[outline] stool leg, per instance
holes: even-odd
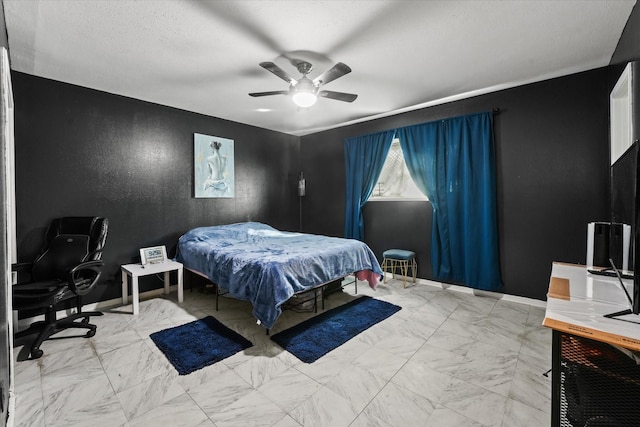
[[[416,283],[416,276],[417,264],[415,260],[416,259],[412,259],[412,267],[413,279],[413,283]]]
[[[391,272],[393,281],[396,279],[396,273],[402,275],[403,287],[406,288],[406,283],[409,278],[409,268],[411,268],[411,276],[413,283],[416,283],[417,269],[417,264],[415,259],[407,260],[402,260],[390,258],[384,258],[381,266],[383,273],[383,283],[387,283],[387,274]]]
[[[403,260],[401,266],[402,264],[403,276],[403,288],[406,288],[406,282],[408,271],[408,262],[407,260]]]

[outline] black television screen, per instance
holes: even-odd
[[[632,306],[630,311],[636,314],[640,314],[640,268],[635,268],[640,265],[640,193],[640,168],[638,167],[640,158],[640,146],[636,140],[611,167],[611,222],[630,224],[632,234],[629,261],[629,270],[633,270],[634,283],[632,294]],[[622,312],[618,314],[631,314]]]
[[[640,100],[640,60],[628,64],[624,71],[630,70],[625,84],[625,79],[619,79],[611,94],[611,115],[610,119],[611,133],[610,146],[613,154],[614,149],[628,141],[634,141],[631,145],[611,166],[611,221],[631,224],[631,236],[629,260],[629,269],[633,271],[633,286],[631,310],[636,315],[640,314],[640,143],[637,139],[640,135],[640,110],[637,106]]]
[[[635,173],[636,179],[635,183],[634,202],[634,222],[632,223],[633,247],[633,252],[634,268],[633,266],[634,274],[632,312],[637,315],[640,314],[640,151],[639,142],[636,140],[632,145],[632,147],[635,151],[636,164]]]
[[[635,206],[637,150],[637,144],[633,144],[611,167],[611,222],[627,224],[633,225],[635,221]],[[630,266],[629,270],[634,270]]]

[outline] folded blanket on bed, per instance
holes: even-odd
[[[360,277],[366,278],[374,289],[382,273],[379,263],[370,248],[363,241],[300,233],[284,232],[262,223],[248,222],[220,226],[202,227],[191,230],[179,239],[176,260],[184,264],[186,268],[205,274],[212,282],[229,291],[232,296],[252,302],[254,315],[266,328],[271,328],[281,313],[280,306],[294,294],[360,271]]]

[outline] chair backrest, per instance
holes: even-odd
[[[62,234],[55,237],[50,243],[47,248],[35,261],[32,268],[32,276],[35,281],[40,281],[53,279],[66,280],[68,271],[82,262],[88,253],[88,248],[89,236],[85,235],[66,235]]]
[[[81,261],[96,260],[101,259],[103,249],[105,244],[108,228],[108,219],[100,217],[64,217],[55,219],[52,221],[46,233],[46,243],[47,247],[57,235],[85,235],[89,236],[87,257]]]
[[[47,231],[45,246],[41,253],[34,261],[31,273],[33,279],[38,281],[52,279],[66,280],[66,274],[68,270],[82,262],[100,259],[105,242],[108,228],[108,219],[99,217],[66,217],[53,220]]]

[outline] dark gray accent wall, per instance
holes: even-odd
[[[173,253],[179,235],[194,227],[252,220],[268,223],[280,229],[298,230],[298,203],[296,183],[299,166],[299,138],[276,132],[15,72],[12,76],[15,102],[16,186],[18,257],[21,262],[33,259],[40,247],[44,231],[51,219],[58,217],[92,215],[108,217],[110,225],[103,258],[106,264],[104,286],[88,297],[87,302],[121,297],[119,264],[133,262],[140,247],[164,245]],[[197,199],[193,197],[193,133],[218,136],[234,140],[236,197],[228,199]],[[161,287],[161,282],[153,277],[140,282],[141,291]]]
[[[432,277],[430,238],[432,222],[432,206],[429,202],[421,201],[403,201],[393,202],[381,201],[366,204],[363,213],[365,220],[365,234],[368,244],[382,262],[382,252],[392,248],[409,249],[415,252],[418,265],[418,277],[427,278]]]
[[[0,46],[7,48],[8,48],[8,39],[7,34],[6,23],[4,13],[4,5],[2,2],[0,5]]]
[[[629,17],[625,27],[610,61],[610,64],[620,64],[640,59],[640,6],[636,3]]]
[[[306,231],[342,236],[344,228],[345,182],[343,142],[345,138],[450,117],[500,108],[494,123],[497,169],[497,200],[501,270],[505,293],[545,300],[552,261],[584,263],[586,251],[586,228],[588,222],[609,219],[608,136],[608,67],[515,88],[301,137],[301,166],[307,179],[307,195],[304,200],[303,220]],[[431,205],[425,202],[371,202],[365,206],[365,239],[380,259],[383,250],[393,247],[415,250],[417,254],[420,278],[431,278],[430,253]]]

